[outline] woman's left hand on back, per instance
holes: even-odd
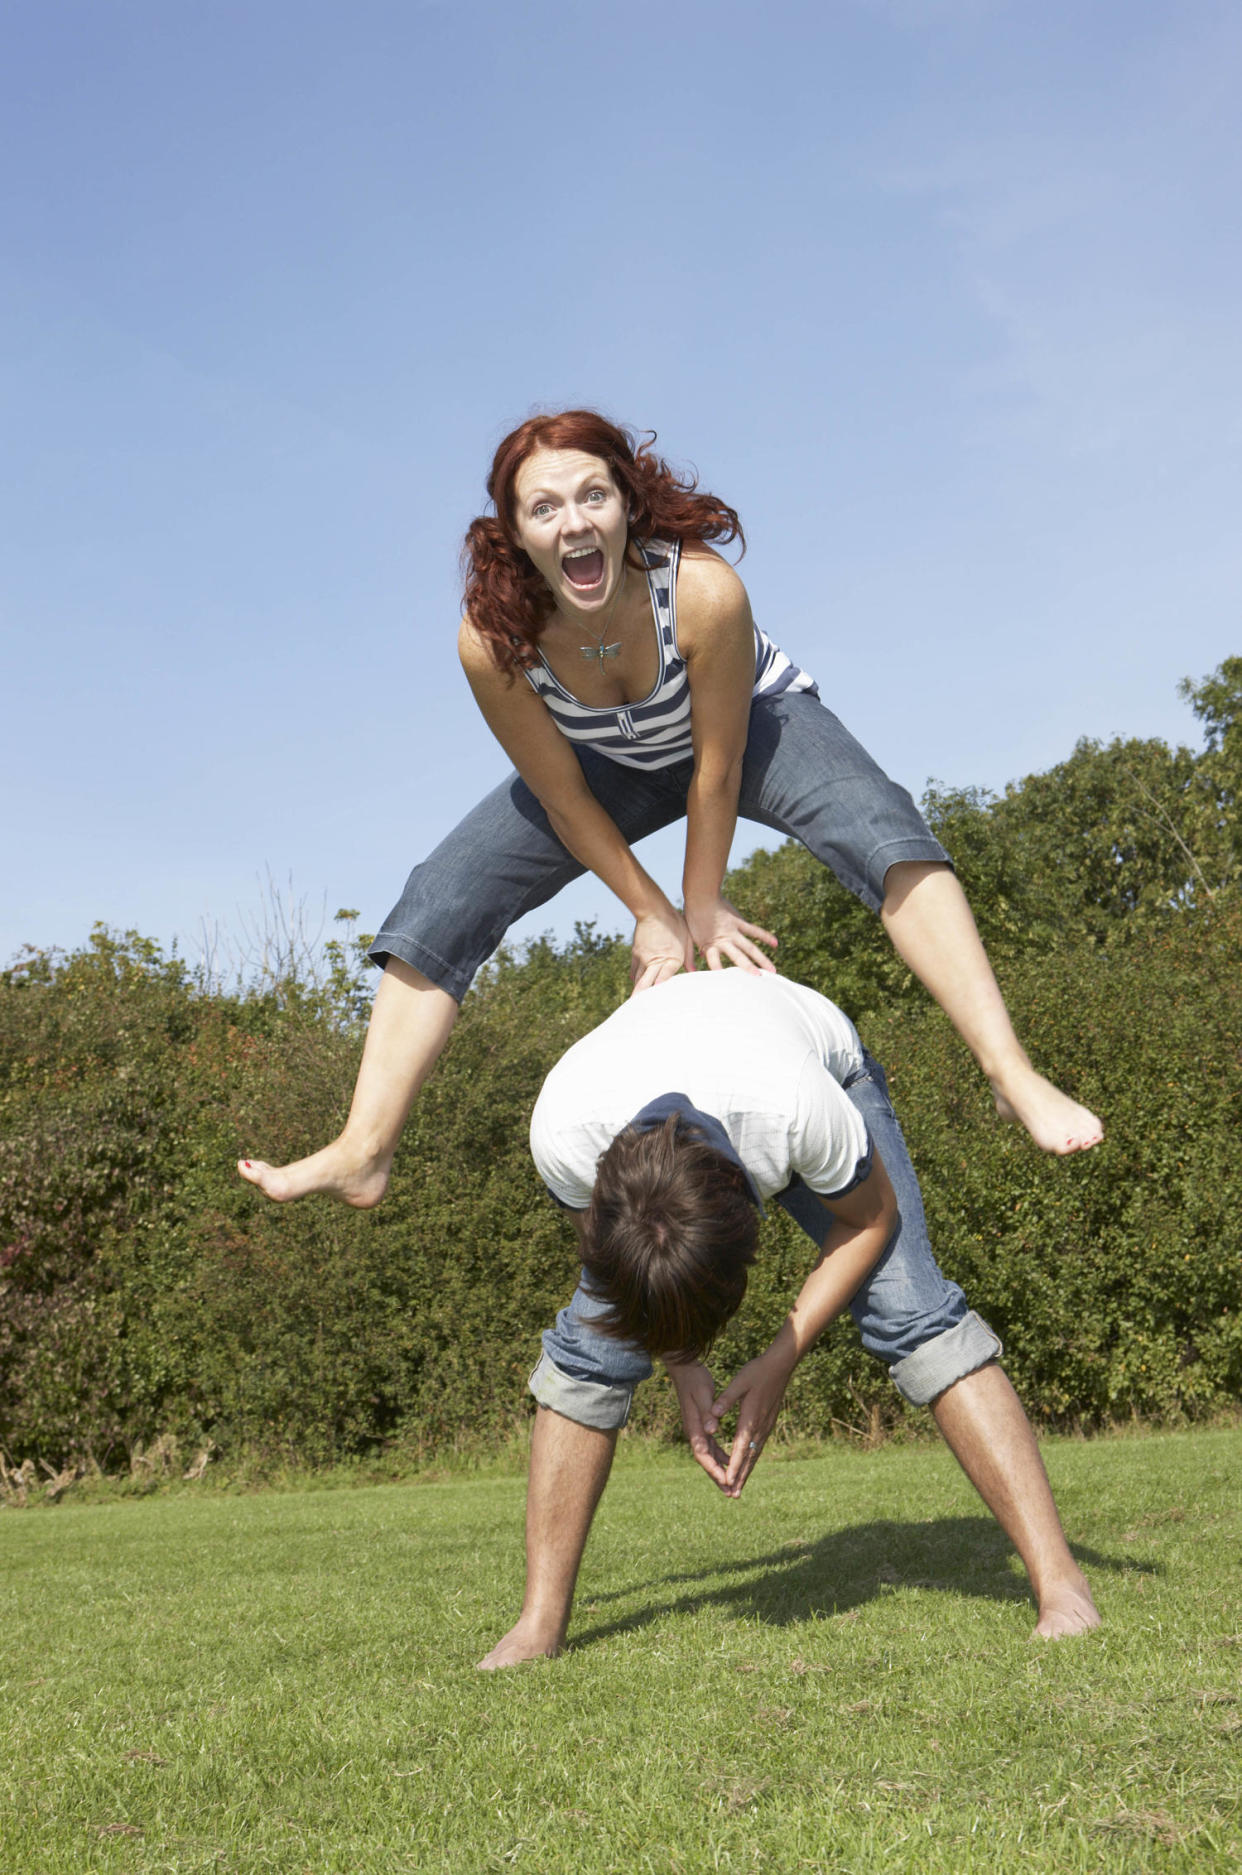
[[[742,919],[736,909],[722,896],[698,906],[686,905],[685,918],[697,950],[711,970],[722,968],[728,962],[751,973],[774,972],[776,965],[757,945],[762,944],[775,949],[778,941],[775,935]]]

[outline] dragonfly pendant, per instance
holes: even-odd
[[[606,660],[615,657],[620,654],[622,648],[620,642],[606,645],[601,642],[597,645],[580,647],[580,655],[587,660],[598,659],[602,668]]]

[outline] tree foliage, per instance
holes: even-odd
[[[348,1105],[367,1000],[358,939],[335,937],[318,974],[291,963],[243,991],[210,988],[146,939],[100,931],[74,956],[30,953],[0,976],[0,1443],[11,1455],[108,1460],[163,1432],[318,1462],[397,1440],[428,1450],[503,1430],[530,1409],[524,1385],[544,1327],[575,1282],[570,1233],[539,1187],[526,1147],[530,1106],[551,1063],[627,994],[626,947],[583,926],[570,944],[499,953],[467,1000],[455,1034],[408,1127],[386,1205],[362,1214],[317,1199],[284,1209],[264,1203],[232,1171],[238,1154],[297,1157],[337,1131]],[[1150,741],[1081,742],[1066,763],[993,795],[932,788],[925,807],[962,874],[1018,1026],[1039,1065],[1107,1117],[1107,1143],[1078,1161],[1050,1161],[995,1118],[967,1052],[888,946],[876,921],[797,845],[756,855],[729,880],[730,896],[781,936],[780,967],[842,1003],[885,1064],[923,1185],[938,1256],[1006,1341],[1008,1368],[1036,1418],[1089,1425],[1131,1413],[1168,1417],[1206,1412],[1242,1391],[1242,1160],[1239,1154],[1242,922],[1236,855],[1242,732],[1242,658],[1184,690],[1206,733],[1201,755]],[[887,1378],[843,1321],[795,1374],[787,1420],[798,1431],[901,1417]],[[807,1242],[780,1216],[769,1221],[746,1305],[718,1350],[721,1372],[763,1345],[807,1267]],[[672,1429],[675,1413],[659,1381],[639,1394],[637,1424]]]

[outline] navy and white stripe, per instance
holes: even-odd
[[[585,705],[562,685],[540,654],[539,664],[523,672],[569,741],[589,746],[620,765],[641,769],[660,769],[692,756],[690,688],[685,664],[678,647],[676,625],[676,578],[681,550],[680,542],[652,541],[637,547],[646,569],[659,652],[656,685],[645,699],[622,707]],[[773,695],[786,691],[818,691],[814,679],[800,669],[756,626],[756,674],[752,696]]]

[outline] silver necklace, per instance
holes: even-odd
[[[606,660],[614,658],[620,654],[622,647],[619,641],[609,644],[603,642],[611,625],[618,601],[625,582],[626,572],[623,560],[619,584],[608,609],[603,628],[596,636],[596,642],[592,645],[579,647],[581,657],[588,661],[597,659],[602,670]],[[593,628],[584,623],[583,628],[590,632]]]

